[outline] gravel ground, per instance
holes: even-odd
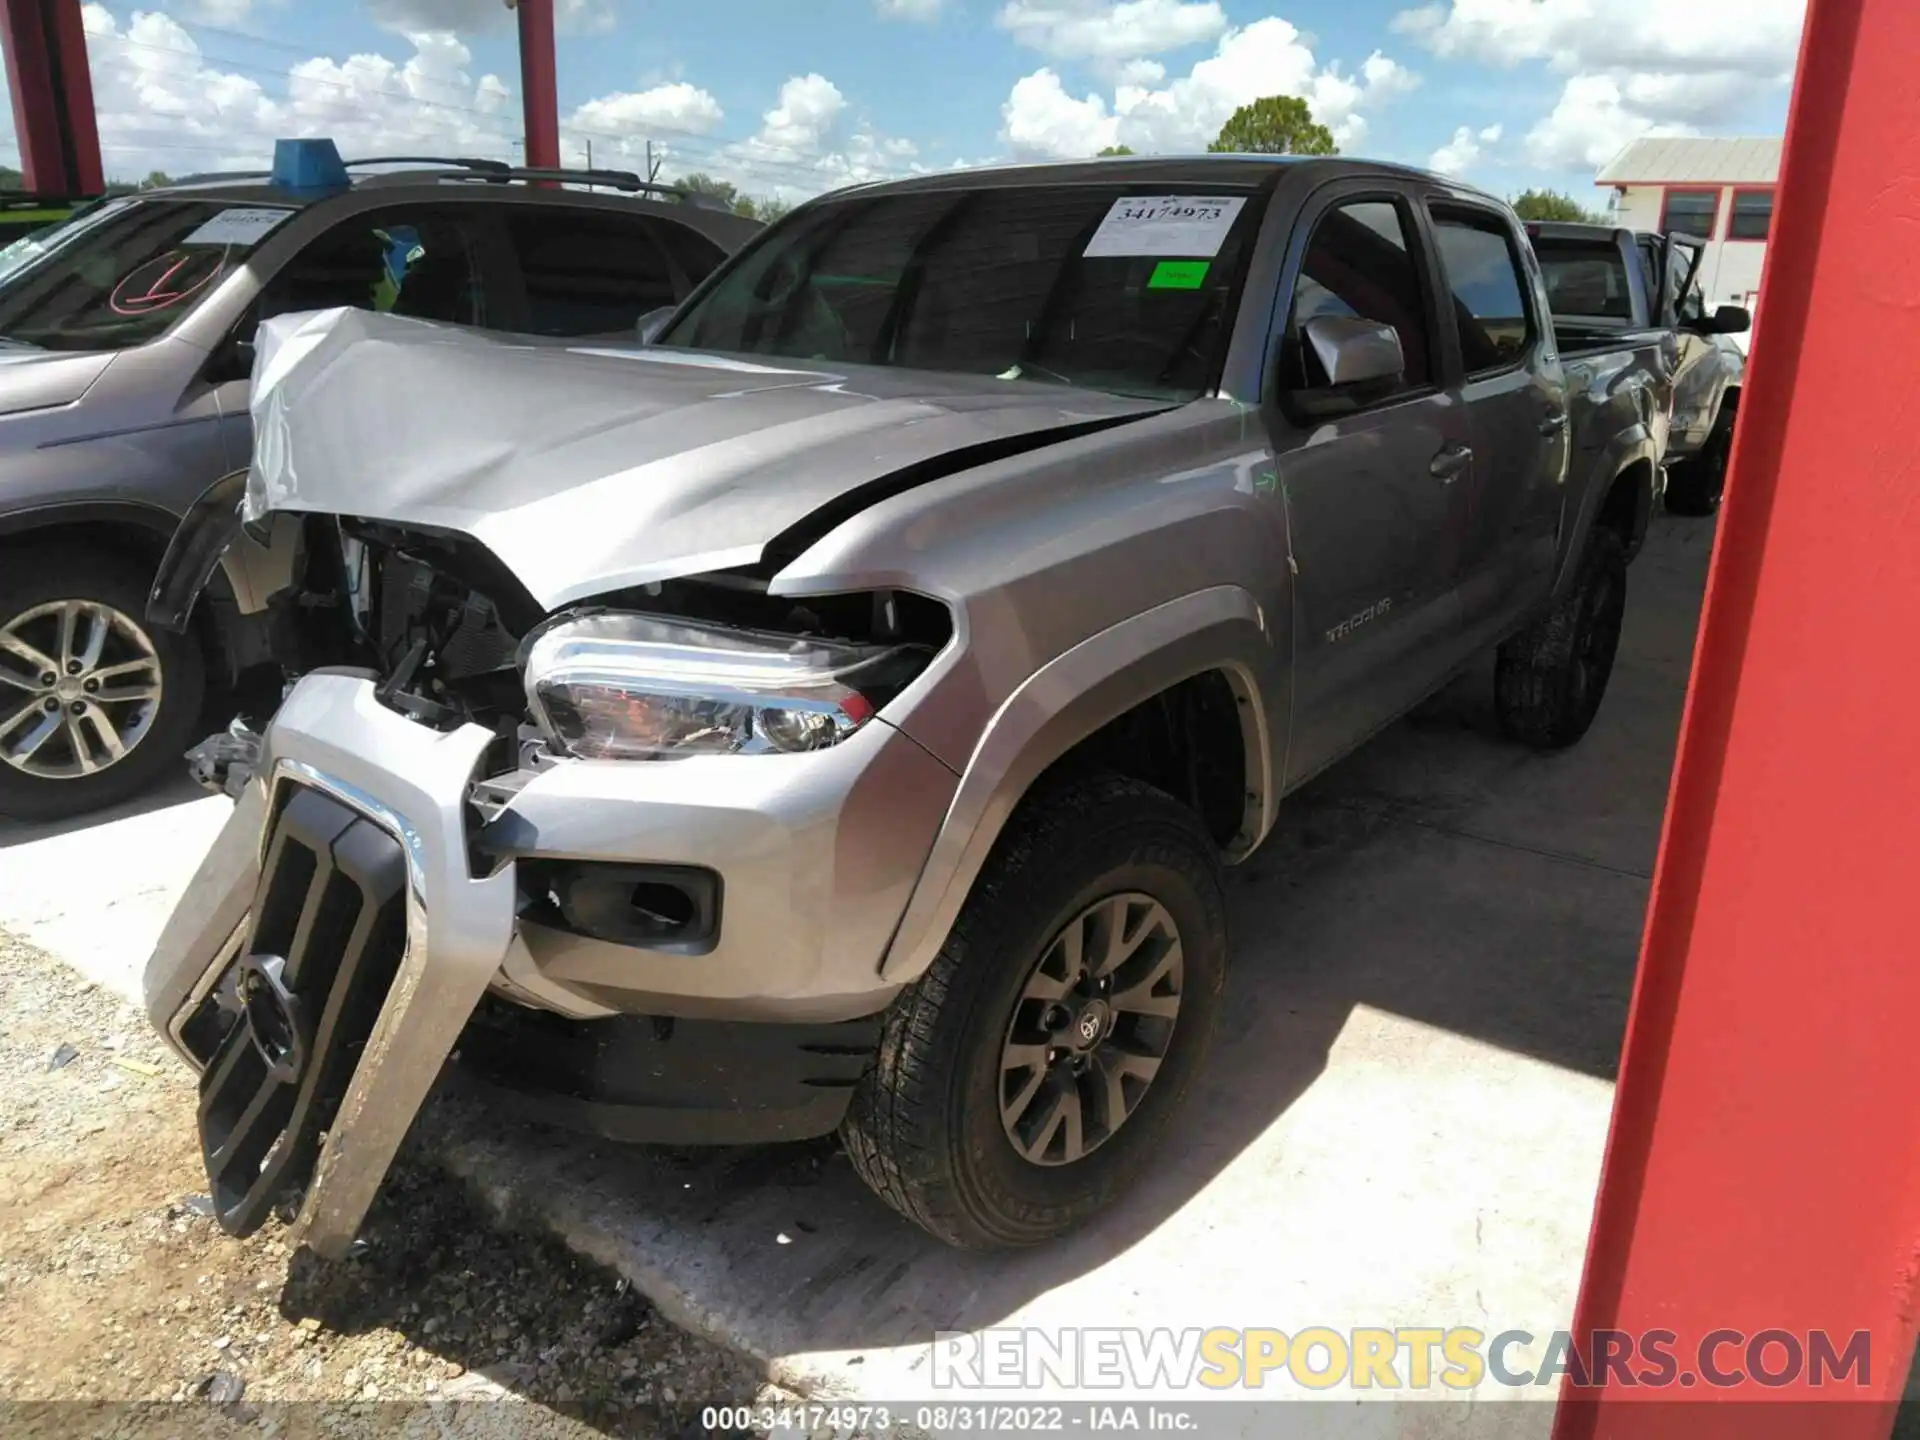
[[[224,1235],[208,1216],[194,1130],[192,1077],[123,1002],[0,931],[0,1333],[0,1402],[67,1402],[6,1406],[8,1434],[326,1434],[704,1435],[702,1407],[782,1400],[750,1361],[675,1329],[622,1280],[545,1237],[501,1229],[477,1210],[462,1187],[425,1159],[403,1155],[364,1230],[362,1253],[336,1266],[289,1247],[276,1223],[243,1242]],[[507,1399],[524,1405],[422,1403]]]

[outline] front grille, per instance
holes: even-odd
[[[246,937],[224,1013],[232,1018],[200,1079],[199,1128],[217,1219],[227,1232],[241,1236],[256,1230],[283,1197],[304,1187],[403,956],[407,936],[405,855],[398,840],[366,816],[318,790],[292,784],[272,825]]]

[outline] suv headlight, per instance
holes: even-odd
[[[923,647],[855,644],[736,629],[629,612],[599,612],[561,618],[528,638],[523,681],[532,715],[549,739],[564,753],[590,759],[659,759],[706,754],[787,753],[824,749],[848,738],[932,658]]]

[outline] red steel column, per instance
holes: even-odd
[[[526,165],[538,168],[559,168],[560,162],[553,0],[517,0],[517,6],[524,118]]]
[[[4,46],[8,79],[26,189],[45,194],[77,197],[102,193],[104,183],[80,0],[0,0],[0,46]]]
[[[1871,1387],[1743,1384],[1734,1389],[1626,1387],[1615,1374],[1597,1391],[1569,1391],[1557,1414],[1556,1440],[1632,1435],[1881,1437],[1890,1431],[1891,1406],[1786,1407],[1637,1405],[1631,1401],[1897,1399],[1913,1352],[1920,1262],[1920,432],[1909,413],[1920,394],[1920,84],[1920,5],[1913,0],[1811,0],[1802,46],[1762,300],[1654,887],[1575,1331],[1671,1329],[1683,1374],[1711,1331],[1825,1328],[1839,1349],[1856,1329],[1871,1335]],[[1728,1347],[1718,1360],[1746,1371],[1747,1356]],[[1788,1353],[1774,1348],[1764,1362],[1778,1374]]]

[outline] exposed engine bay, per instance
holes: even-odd
[[[903,646],[925,658],[951,638],[952,621],[944,605],[914,593],[892,590],[795,600],[770,594],[765,576],[741,570],[669,580],[617,592],[546,615],[511,573],[477,541],[465,535],[349,517],[301,516],[291,584],[268,599],[268,647],[286,685],[315,670],[349,668],[371,673],[383,704],[441,731],[475,723],[496,733],[484,772],[489,776],[549,763],[555,753],[530,710],[525,674],[528,641],[561,622],[606,613],[634,613],[850,646]],[[227,785],[227,766],[245,758],[245,739],[213,736],[195,753],[196,771],[212,789]]]

